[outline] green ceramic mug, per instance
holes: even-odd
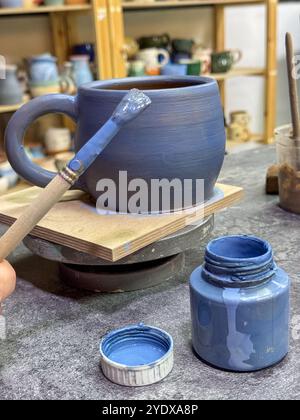
[[[199,76],[201,73],[202,68],[202,64],[200,60],[194,59],[181,59],[180,61],[179,59],[179,64],[183,64],[187,66],[187,75],[194,76]]]
[[[166,33],[161,35],[157,35],[145,36],[138,39],[138,43],[140,47],[140,49],[155,48],[161,48],[168,49],[171,43],[171,39],[169,35]]]
[[[235,63],[236,64],[242,57],[242,53],[240,50],[236,49],[235,50],[231,50],[220,52],[216,52],[211,55],[211,59],[212,73],[223,73],[229,71]]]

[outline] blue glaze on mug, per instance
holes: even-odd
[[[288,275],[274,263],[271,246],[264,240],[250,236],[230,236],[217,239],[209,243],[206,250],[205,263],[191,274],[190,283],[193,347],[201,359],[217,367],[234,371],[254,371],[274,365],[283,359],[288,352],[289,344],[289,297],[290,285]]]
[[[159,362],[162,358],[167,357],[169,353],[173,351],[173,341],[171,336],[165,332],[157,328],[146,326],[143,324],[138,324],[113,331],[105,336],[100,345],[100,352],[101,356],[119,364],[130,367],[147,365],[151,365]]]
[[[137,88],[143,91],[150,97],[152,104],[139,118],[129,123],[124,130],[120,131],[114,140],[103,152],[75,186],[88,192],[96,199],[103,193],[96,190],[97,182],[104,178],[112,179],[117,184],[117,198],[119,194],[119,171],[128,171],[128,182],[139,177],[145,180],[151,190],[151,179],[192,179],[194,183],[198,179],[205,179],[204,199],[208,200],[212,197],[215,184],[223,164],[225,149],[225,135],[223,114],[217,82],[207,77],[178,76],[174,77],[160,76],[154,77],[133,78],[94,82],[80,87],[76,99],[65,95],[53,95],[37,98],[25,105],[14,114],[8,125],[6,133],[6,149],[9,161],[20,175],[33,184],[43,187],[53,179],[54,174],[38,167],[24,155],[22,145],[25,128],[38,117],[50,112],[64,112],[78,123],[74,149],[78,151],[99,129],[109,118],[122,97],[132,88]],[[198,204],[196,192],[194,187],[192,204]],[[128,193],[128,201],[134,193]],[[171,202],[171,209],[176,207]]]

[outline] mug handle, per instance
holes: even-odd
[[[5,134],[5,147],[7,156],[10,163],[14,170],[23,178],[34,185],[41,187],[45,187],[58,173],[45,170],[31,161],[25,151],[23,144],[24,135],[27,128],[38,118],[46,114],[53,113],[62,113],[68,116],[76,123],[78,114],[76,97],[59,94],[52,94],[35,98],[20,108],[11,118],[8,124]],[[78,183],[72,188],[82,188]]]
[[[240,61],[242,57],[242,51],[238,49],[235,49],[231,50],[231,53],[233,58],[233,62],[234,64]]]
[[[170,56],[168,52],[164,49],[158,49],[157,52],[158,57],[161,56],[163,56],[163,60],[159,63],[158,67],[161,68],[168,64],[170,59]]]

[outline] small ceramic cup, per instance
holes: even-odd
[[[162,48],[167,49],[169,48],[171,43],[171,39],[169,35],[166,33],[161,35],[157,35],[145,36],[138,39],[138,43],[141,49],[154,48]]]
[[[140,60],[145,62],[146,70],[147,72],[156,69],[160,69],[169,63],[170,58],[169,53],[165,49],[157,48],[148,48],[143,50],[142,50],[137,54],[137,58]]]
[[[173,51],[171,55],[171,61],[174,63],[180,63],[180,61],[185,59],[187,60],[192,58],[192,55],[190,53],[180,52],[175,52]]]
[[[241,51],[236,49],[237,50],[231,50],[220,52],[213,53],[211,56],[212,68],[212,72],[215,73],[223,73],[228,71],[231,70],[232,66],[242,59],[242,53]]]
[[[235,123],[245,127],[249,127],[248,126],[251,120],[251,118],[248,112],[246,111],[241,110],[239,111],[235,111],[230,113],[230,119],[231,123]]]
[[[196,48],[193,54],[193,58],[197,60],[200,60],[202,65],[202,69],[201,69],[203,74],[210,73],[211,71],[211,59],[212,49],[210,48],[204,48],[203,46],[199,46],[201,47]]]
[[[201,73],[201,62],[200,60],[192,59],[182,59],[179,61],[179,65],[180,64],[186,65],[187,69],[187,75],[195,76],[199,76]]]
[[[194,40],[190,39],[173,39],[172,43],[172,47],[174,51],[182,53],[192,54],[193,49],[195,45],[195,44]]]
[[[55,154],[69,151],[71,147],[72,143],[70,130],[66,128],[54,128],[54,127],[48,129],[45,135],[45,146],[47,153],[51,155]]]
[[[230,140],[238,142],[245,142],[249,140],[250,138],[250,133],[248,127],[243,126],[236,123],[231,123],[227,129],[227,132],[228,140]]]
[[[186,64],[174,63],[170,63],[161,69],[161,74],[165,76],[183,76],[187,75],[187,66]]]
[[[131,77],[137,77],[144,76],[145,74],[145,62],[142,60],[136,60],[128,62],[128,76]]]
[[[64,0],[44,0],[44,4],[47,6],[55,6],[64,5]]]

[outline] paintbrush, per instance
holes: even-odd
[[[292,37],[290,33],[286,33],[286,40],[285,38],[286,46],[286,57],[288,77],[289,89],[290,104],[292,123],[293,133],[291,138],[294,140],[296,148],[300,146],[299,141],[300,143],[300,129],[299,108],[297,88],[296,77],[294,73],[294,54],[293,41]],[[298,166],[300,165],[299,161]]]
[[[84,173],[107,146],[125,124],[133,120],[151,104],[150,98],[137,89],[133,89],[125,96],[115,110],[111,117],[93,137],[89,140],[69,163],[48,185],[0,239],[0,261],[6,258],[15,248],[32,230],[36,225],[74,184],[80,177]]]

